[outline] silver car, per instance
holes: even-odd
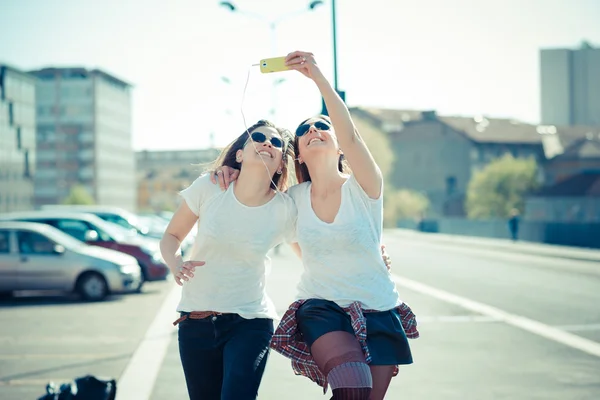
[[[84,299],[92,301],[102,300],[110,293],[135,291],[141,285],[141,269],[134,257],[112,250],[86,244],[46,224],[27,222],[0,221],[0,295],[6,295],[18,290],[59,290],[79,293]]]

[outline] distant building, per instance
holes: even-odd
[[[579,49],[544,49],[540,51],[541,103],[541,123],[548,125],[559,125],[564,126],[573,125],[600,126],[600,48],[594,48],[585,42]]]
[[[203,172],[206,166],[217,158],[220,153],[220,149],[201,149],[203,150],[163,151],[137,151],[136,156],[138,202],[137,206],[140,211],[151,211],[174,210],[179,203],[178,192],[187,187]]]
[[[562,144],[559,151],[553,154],[547,154],[547,159],[543,165],[545,178],[544,180],[545,186],[551,186],[559,183],[579,174],[600,173],[600,128],[573,129],[574,127],[568,131],[564,131],[559,135],[554,135],[558,141]],[[545,137],[542,139],[551,139]]]
[[[36,150],[36,142],[35,135],[36,129],[35,100],[36,78],[26,73],[5,65],[0,65],[0,213],[7,212],[34,209],[34,181]]]
[[[557,222],[600,223],[600,127],[595,131],[590,130],[585,137],[567,142],[564,151],[546,161],[543,165],[544,172],[546,177],[546,185],[538,192],[527,198],[525,219],[532,221]]]
[[[97,204],[122,207],[134,211],[136,204],[135,175],[135,158],[132,146],[131,113],[131,85],[101,70],[90,70],[83,68],[47,68],[30,72],[38,77],[37,90],[37,171],[35,186],[35,206],[62,202],[68,195],[73,185],[82,185],[91,195]]]
[[[468,184],[475,171],[480,170],[493,160],[508,153],[517,158],[533,157],[540,164],[545,158],[539,127],[512,120],[483,117],[464,117],[438,116],[435,111],[396,110],[367,108],[352,108],[351,112],[354,118],[363,120],[378,128],[389,137],[394,155],[394,165],[390,178],[395,188],[406,188],[422,192],[430,199],[432,216],[465,216],[464,203]]]

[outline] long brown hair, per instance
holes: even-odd
[[[270,127],[275,129],[281,136],[283,141],[282,156],[282,174],[275,173],[271,178],[272,179],[271,188],[284,191],[288,188],[289,173],[291,160],[294,158],[293,153],[293,147],[291,143],[291,133],[286,129],[277,127],[275,124],[267,120],[260,120],[250,127],[226,147],[225,147],[209,169],[214,170],[219,167],[226,166],[240,170],[242,169],[242,163],[236,161],[236,154],[238,150],[242,150],[254,130],[261,127]]]
[[[298,183],[306,182],[311,180],[310,174],[308,168],[305,163],[301,163],[297,160],[300,155],[299,148],[299,142],[300,138],[294,134],[293,146],[294,154],[297,156],[294,158],[295,172]],[[338,170],[343,173],[351,173],[350,167],[344,157],[343,153],[339,155],[338,164]],[[300,123],[298,126],[299,127],[304,124],[308,121],[314,118],[318,118],[323,120],[327,122],[332,128],[333,126],[329,117],[322,114],[315,117],[308,118]]]

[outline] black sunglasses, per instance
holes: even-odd
[[[251,137],[252,141],[258,143],[263,143],[268,140],[267,139],[266,135],[260,132],[252,132]],[[283,144],[282,140],[277,137],[273,136],[269,140],[272,146],[276,148],[283,148]]]
[[[310,130],[311,126],[313,126],[317,129],[322,131],[326,131],[330,130],[330,126],[324,122],[322,121],[317,121],[313,123],[315,124],[303,124],[298,127],[296,131],[296,136],[300,137],[304,135]]]

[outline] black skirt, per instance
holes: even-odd
[[[376,312],[364,312],[367,328],[367,346],[372,358],[371,365],[396,365],[413,363],[412,355],[407,337],[401,323],[400,314],[396,308],[388,311]],[[354,335],[350,316],[342,308],[332,301],[317,299],[309,299],[303,303],[296,312],[296,317],[298,328],[303,340],[310,346],[320,337],[327,333],[335,331],[345,331]]]

